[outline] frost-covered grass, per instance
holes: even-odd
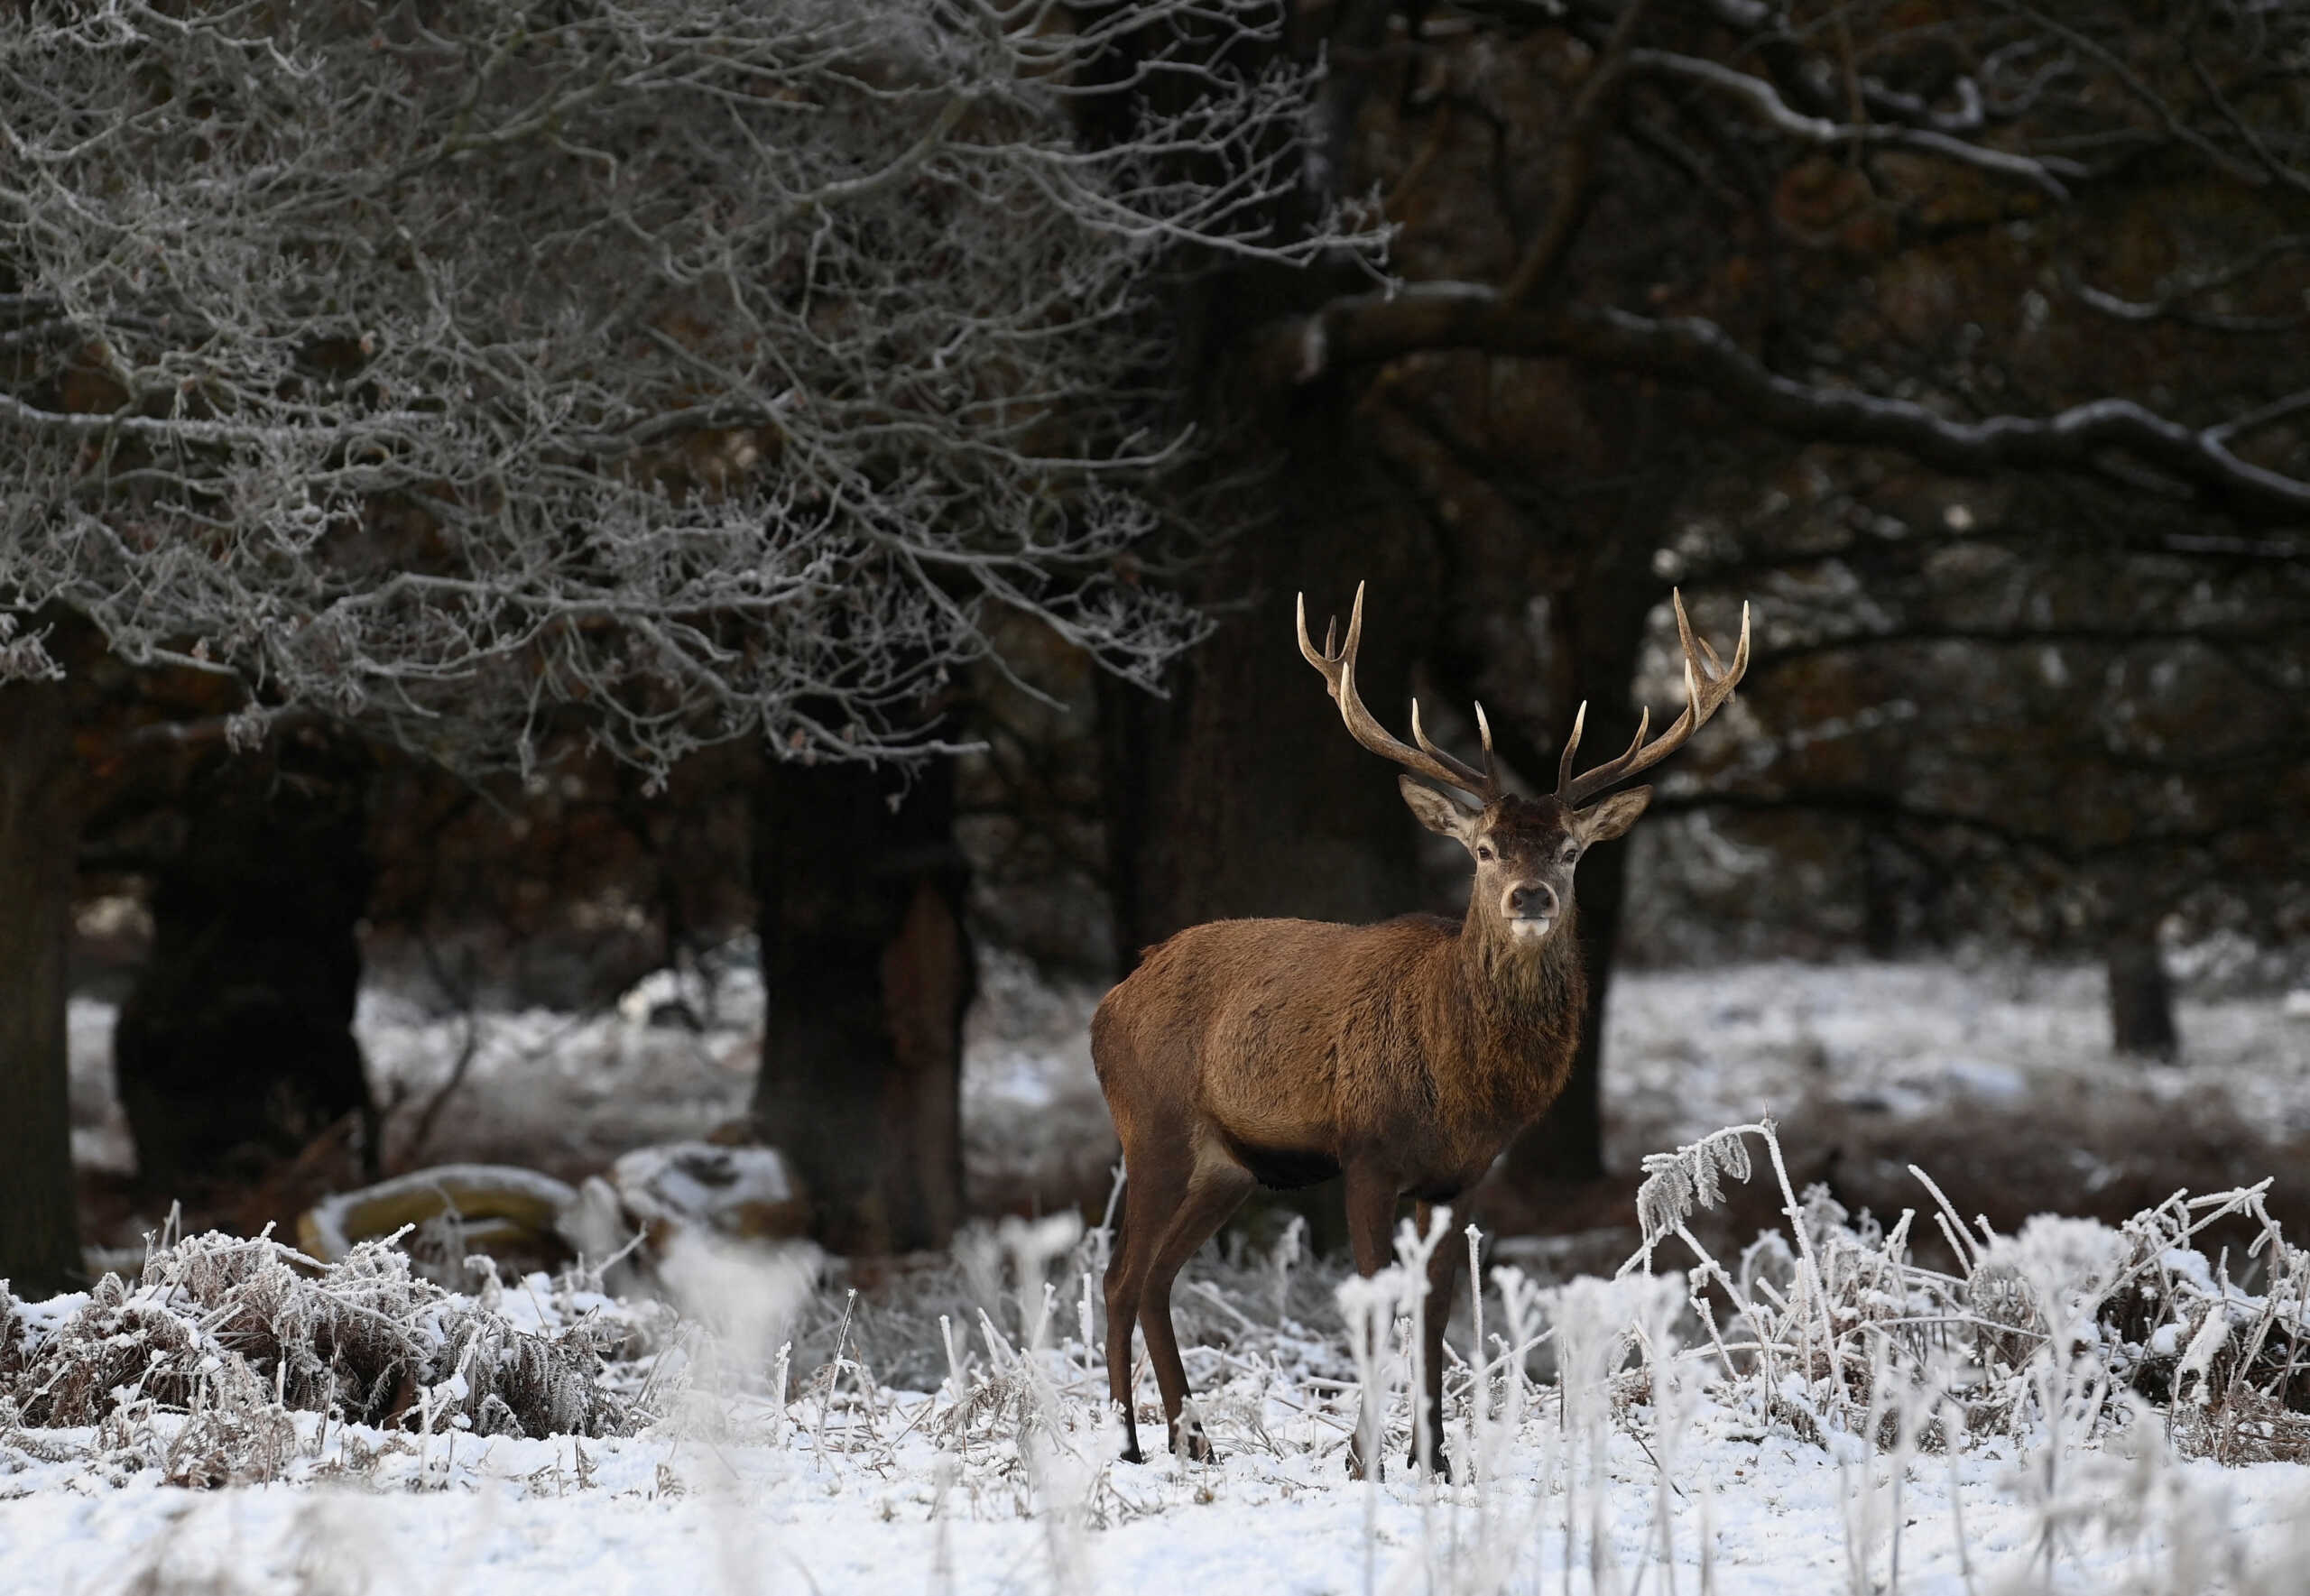
[[[581,1279],[482,1282],[473,1296],[441,1292],[376,1250],[317,1272],[265,1242],[197,1237],[158,1250],[137,1280],[44,1304],[0,1306],[0,1590],[234,1592],[484,1589],[888,1591],[2002,1591],[2278,1592],[2302,1590],[2310,1473],[2304,1466],[2310,1261],[2267,1217],[2259,1188],[2175,1199],[2116,1227],[2054,1218],[1999,1236],[1919,1176],[1917,1208],[1885,1231],[1793,1185],[1776,1129],[1760,1121],[1716,1131],[1651,1160],[1634,1217],[1648,1248],[1618,1274],[1548,1286],[1493,1268],[1446,1370],[1449,1483],[1407,1467],[1409,1309],[1425,1247],[1469,1245],[1459,1231],[1399,1237],[1400,1266],[1370,1283],[1342,1280],[1281,1245],[1200,1259],[1178,1296],[1204,1422],[1226,1455],[1218,1465],[1121,1465],[1097,1352],[1104,1234],[1067,1217],[971,1233],[950,1259],[871,1280],[820,1273],[809,1255],[711,1251],[684,1268],[686,1320],[606,1303]],[[1687,1222],[1742,1181],[1763,1187],[1784,1222],[1734,1257],[1714,1259]],[[1342,1465],[1359,1423],[1384,1429],[1385,1481],[1351,1482]],[[2251,1249],[2210,1258],[2196,1245],[2217,1218],[2256,1234]],[[1955,1268],[1919,1266],[1907,1242],[1921,1228],[1940,1233]],[[522,1396],[521,1375],[549,1351],[566,1388]]]
[[[2274,994],[2184,1001],[2185,1069],[2110,1057],[2094,973],[1937,965],[1755,966],[1624,974],[1612,990],[1606,1115],[1615,1164],[1683,1146],[1571,1253],[1507,1242],[1488,1255],[1480,1336],[1464,1301],[1447,1375],[1452,1484],[1409,1473],[1400,1299],[1350,1293],[1391,1336],[1376,1361],[1350,1346],[1335,1266],[1234,1239],[1193,1263],[1175,1299],[1190,1374],[1222,1463],[1120,1465],[1099,1357],[1098,1232],[986,1231],[947,1259],[853,1276],[809,1259],[702,1252],[669,1269],[687,1317],[612,1305],[580,1278],[467,1279],[463,1295],[387,1276],[369,1352],[282,1356],[344,1311],[276,1252],[193,1237],[152,1282],[14,1310],[0,1353],[0,1591],[189,1592],[504,1590],[1361,1591],[2285,1591],[2310,1590],[2310,1471],[2304,1468],[2303,1262],[2270,1221],[2310,1126],[2310,1013]],[[365,993],[359,1032],[402,1138],[473,1046],[427,1158],[508,1158],[575,1176],[639,1143],[695,1134],[744,1109],[760,1019],[742,973],[716,988],[703,1030],[650,1022],[656,987],[610,1015],[433,1015],[389,992]],[[998,962],[973,1024],[964,1103],[973,1189],[984,1202],[1097,1196],[1114,1154],[1081,1036],[1095,992],[1049,988]],[[563,1352],[618,1413],[588,1438],[486,1406],[458,1338],[498,1358],[578,1334]],[[110,1010],[74,1007],[76,1134],[94,1164],[124,1161],[104,1056]],[[1385,1481],[1352,1484],[1343,1466],[1366,1378],[1388,1387]],[[1608,1278],[1645,1235],[1655,1230],[1652,1268]],[[33,1358],[70,1379],[27,1398]],[[2130,1222],[2021,1219],[2037,1209]]]

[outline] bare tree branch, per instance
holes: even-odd
[[[1973,475],[2008,469],[2062,469],[2109,475],[2109,451],[2168,475],[2246,520],[2294,522],[2310,515],[2310,484],[2254,465],[2231,453],[2222,427],[2193,429],[2123,398],[2097,399],[2043,418],[2001,415],[1970,421],[1948,418],[1913,401],[1802,382],[1772,372],[1714,322],[1696,318],[1653,319],[1612,308],[1516,309],[1486,285],[1441,282],[1335,300],[1317,314],[1270,328],[1256,356],[1270,380],[1297,383],[1428,350],[1472,349],[1504,355],[1567,357],[1692,384],[1734,407],[1743,420],[1793,436],[1822,441],[1897,448],[1941,469]]]
[[[1545,287],[1567,253],[1588,208],[1597,144],[1607,121],[1617,107],[1636,33],[1651,0],[1627,0],[1601,52],[1594,59],[1575,98],[1559,147],[1554,198],[1542,227],[1502,291],[1504,301],[1511,305],[1526,303]]]
[[[2155,300],[2129,300],[2079,281],[2071,285],[2080,300],[2098,311],[2120,320],[2139,323],[2171,318],[2191,326],[2228,332],[2263,332],[2283,330],[2301,323],[2302,314],[2257,316],[2206,311],[2191,303],[2196,297],[2242,281],[2271,261],[2288,254],[2310,250],[2310,234],[2288,234],[2268,239],[2239,259],[2218,268],[2161,281]]]
[[[1883,145],[1927,152],[2033,187],[2057,201],[2067,201],[2071,193],[2062,180],[2084,177],[2088,170],[2080,163],[2056,157],[2030,157],[1999,150],[1937,130],[1880,123],[1839,123],[1803,114],[1788,106],[1769,81],[1701,58],[1653,50],[1634,50],[1629,53],[1628,69],[1699,83],[1733,97],[1770,131],[1814,146]]]
[[[1154,0],[1049,27],[1050,9],[984,0],[600,0],[550,15],[470,0],[363,14],[236,3],[176,11],[117,0],[99,7],[0,9],[0,620],[52,603],[88,616],[120,656],[231,675],[245,690],[233,738],[305,712],[368,724],[420,752],[467,766],[528,761],[542,716],[574,702],[612,750],[658,772],[700,744],[762,734],[787,758],[904,757],[938,749],[938,707],[958,674],[994,655],[1002,612],[1025,612],[1127,678],[1148,684],[1206,623],[1129,561],[1166,524],[1161,484],[1196,448],[1161,383],[1170,336],[1159,291],[1179,268],[1218,255],[1297,267],[1380,239],[1323,217],[1301,229],[1295,149],[1312,85],[1273,50],[1280,23],[1262,0]],[[0,649],[0,675],[52,667],[31,640]],[[1144,48],[1120,85],[1104,69],[1124,40]],[[1097,104],[1102,139],[1078,137],[1079,112]]]

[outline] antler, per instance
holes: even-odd
[[[1561,754],[1556,798],[1567,807],[1575,807],[1611,786],[1653,765],[1681,746],[1729,697],[1747,668],[1751,641],[1749,610],[1744,601],[1740,639],[1731,666],[1725,666],[1710,645],[1693,632],[1677,591],[1671,594],[1683,650],[1687,704],[1677,721],[1653,743],[1645,743],[1650,712],[1646,708],[1630,748],[1620,757],[1574,778],[1571,770],[1585,723],[1585,701],[1581,705]]]
[[[1488,803],[1501,792],[1488,723],[1480,702],[1474,707],[1484,752],[1484,764],[1481,771],[1437,748],[1424,734],[1416,698],[1411,706],[1411,725],[1418,748],[1408,746],[1389,734],[1363,706],[1354,686],[1354,666],[1361,633],[1363,585],[1359,582],[1344,644],[1335,654],[1335,616],[1328,624],[1324,646],[1320,653],[1312,643],[1306,621],[1304,593],[1299,595],[1298,610],[1298,643],[1305,658],[1323,674],[1350,733],[1362,746],[1418,774],[1462,789]]]

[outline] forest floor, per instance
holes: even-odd
[[[2177,1007],[2185,1052],[2178,1066],[2111,1056],[2097,969],[1917,963],[1823,965],[1763,963],[1702,970],[1624,972],[1612,986],[1605,1047],[1608,1179],[1522,1195],[1484,1194],[1482,1218],[1498,1232],[1552,1238],[1521,1251],[1535,1268],[1593,1269],[1625,1256],[1640,1161],[1723,1126],[1772,1114],[1785,1129],[1797,1185],[1825,1182],[1846,1206],[1891,1217],[1921,1199],[1910,1164],[1932,1170],[1964,1209],[2007,1231],[2037,1212],[2119,1220],[2182,1188],[2209,1191],[2276,1176],[2268,1203],[2284,1223],[2310,1234],[2310,991],[2185,998]],[[387,1120],[387,1167],[463,1161],[518,1164],[578,1180],[633,1146],[701,1136],[745,1111],[759,1054],[761,991],[742,964],[709,982],[652,976],[613,1011],[439,1013],[393,992],[365,992],[356,1026]],[[1102,1211],[1119,1154],[1090,1064],[1086,1028],[1099,989],[1042,982],[1021,960],[990,957],[969,1028],[963,1102],[966,1175],[973,1208],[983,1213]],[[72,1008],[74,1131],[95,1238],[129,1251],[166,1216],[126,1178],[134,1158],[110,1079],[111,1005],[80,1000]],[[341,1158],[319,1160],[273,1187],[215,1195],[189,1217],[248,1230],[271,1218],[286,1227],[324,1184],[348,1176]],[[1716,1222],[1746,1234],[1770,1209],[1739,1204]],[[1307,1206],[1320,1239],[1335,1194],[1320,1187]],[[703,1025],[671,1020],[676,1000]]]
[[[171,1310],[188,1329],[149,1356],[190,1368],[189,1407],[116,1387],[109,1420],[42,1429],[11,1419],[6,1302],[0,1297],[0,1591],[169,1596],[458,1591],[2310,1591],[2310,1419],[2295,1407],[2310,1262],[2276,1232],[2301,1204],[2310,1111],[2310,1002],[2279,994],[2185,1002],[2184,1068],[2109,1058],[2091,974],[1927,965],[1761,966],[1627,975],[1613,991],[1608,1106],[1614,1167],[1687,1143],[1680,1168],[1715,1167],[1723,1201],[1685,1200],[1694,1237],[1725,1259],[1760,1230],[1774,1233],[1732,1268],[1751,1306],[1720,1325],[1730,1359],[1682,1304],[1683,1243],[1664,1242],[1659,1277],[1608,1278],[1640,1241],[1634,1176],[1556,1195],[1550,1233],[1496,1244],[1481,1355],[1465,1301],[1454,1325],[1449,1485],[1403,1467],[1409,1373],[1382,1353],[1352,1354],[1336,1264],[1302,1259],[1273,1225],[1197,1259],[1176,1298],[1190,1371],[1224,1462],[1187,1463],[1120,1464],[1095,1331],[1099,1233],[1016,1223],[870,1280],[829,1264],[815,1281],[725,1259],[675,1334],[637,1333],[611,1372],[640,1404],[622,1435],[488,1435],[440,1418],[473,1400],[462,1365],[425,1374],[398,1417],[281,1410],[284,1358],[241,1380],[238,1410],[216,1395],[241,1352],[201,1341],[221,1315],[125,1258],[127,1309],[71,1297],[21,1311],[17,1357],[32,1382],[42,1337],[85,1321],[88,1356],[110,1357]],[[570,1176],[636,1143],[698,1134],[744,1107],[760,1004],[742,978],[723,983],[702,1029],[664,1023],[678,983],[645,983],[615,1015],[432,1016],[384,993],[365,999],[361,1029],[403,1158],[433,1094],[467,1060],[422,1158],[514,1159]],[[1049,988],[998,963],[974,1030],[966,1093],[973,1190],[989,1206],[1058,1208],[1105,1190],[1113,1151],[1081,1038],[1094,993]],[[76,1134],[92,1180],[120,1185],[125,1142],[101,1063],[108,1011],[76,1005]],[[543,1276],[402,1314],[421,1328],[512,1308],[530,1331],[624,1313]],[[1376,1487],[1350,1483],[1341,1469],[1364,1386],[1386,1392],[1391,1470]],[[2028,1350],[2060,1313],[2079,1310],[2073,1361]],[[1859,1216],[1918,1208],[1914,1250]],[[2176,1187],[2213,1193],[2275,1176],[2267,1189],[2158,1208]],[[2041,1210],[2125,1223],[2019,1225]],[[1771,1115],[1778,1135],[1709,1133]],[[1909,1164],[1940,1177],[1942,1208]]]
[[[2114,1447],[2066,1453],[2074,1525],[2043,1554],[2048,1516],[2028,1496],[2033,1448],[2000,1444],[1899,1468],[1760,1430],[1744,1412],[1711,1404],[1692,1415],[1664,1473],[1648,1414],[1611,1430],[1567,1488],[1561,1427],[1537,1418],[1501,1456],[1497,1483],[1454,1487],[1404,1478],[1358,1487],[1298,1433],[1214,1465],[1111,1463],[1113,1435],[1064,1421],[1034,1480],[1012,1450],[982,1436],[968,1462],[910,1418],[945,1405],[917,1393],[892,1397],[870,1438],[840,1418],[823,1453],[805,1428],[776,1441],[760,1418],[687,1437],[673,1426],[624,1440],[414,1438],[301,1419],[299,1438],[312,1450],[276,1481],[199,1491],[174,1489],[147,1471],[116,1484],[58,1438],[59,1458],[0,1473],[0,1591],[95,1596],[419,1596],[656,1592],[856,1596],[1024,1592],[1317,1596],[1348,1592],[1667,1591],[1781,1596],[1877,1591],[2276,1596],[2302,1591],[2306,1471],[2296,1464],[2163,1463],[2147,1491],[2131,1490]],[[2073,1504],[2098,1486],[2116,1518],[2139,1511],[2139,1528],[2094,1523]],[[1080,1391],[1061,1394],[1068,1414],[1087,1414]]]

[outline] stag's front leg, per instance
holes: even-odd
[[[1424,1389],[1407,1462],[1426,1466],[1437,1478],[1450,1480],[1450,1464],[1442,1444],[1442,1386],[1445,1333],[1450,1314],[1461,1253],[1460,1239],[1448,1234],[1437,1239],[1427,1265],[1427,1288],[1422,1315],[1422,1339]],[[1433,1215],[1440,1210],[1448,1224],[1451,1211],[1422,1202],[1415,1206],[1415,1223],[1422,1238],[1431,1235]]]
[[[1391,1256],[1391,1233],[1399,1194],[1393,1176],[1372,1166],[1352,1163],[1345,1167],[1345,1201],[1347,1227],[1355,1267],[1360,1276],[1369,1279],[1387,1265]],[[1377,1461],[1379,1416],[1375,1396],[1367,1384],[1362,1395],[1358,1425],[1350,1444],[1346,1469],[1353,1479],[1366,1477],[1364,1440],[1368,1432],[1373,1439],[1373,1464],[1378,1477],[1383,1477],[1384,1466]]]

